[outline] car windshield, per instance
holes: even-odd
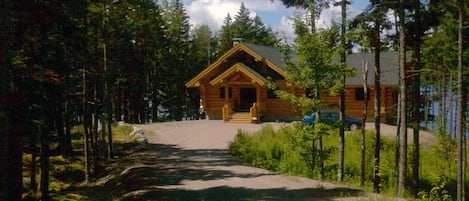
[[[330,117],[333,118],[339,118],[339,113],[335,112],[328,112]]]

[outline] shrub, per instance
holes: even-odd
[[[242,130],[238,130],[238,133],[234,140],[230,145],[229,149],[231,154],[246,161],[247,162],[255,166],[267,169],[274,171],[278,171],[279,167],[279,164],[284,153],[284,146],[282,143],[286,141],[284,141],[281,133],[275,133],[271,125],[266,125],[258,132],[250,134]]]
[[[262,130],[251,134],[241,130],[230,145],[231,154],[255,166],[286,174],[304,176],[313,178],[317,175],[315,169],[319,153],[323,156],[325,170],[324,174],[326,180],[333,181],[337,180],[338,146],[338,129],[328,125],[321,125],[314,128],[295,123],[290,126],[284,127],[275,132],[270,125],[264,126]],[[455,173],[454,157],[449,156],[453,153],[453,148],[449,148],[452,142],[446,138],[441,138],[439,143],[427,146],[421,146],[420,154],[421,164],[421,189],[425,189],[418,195],[424,200],[450,200],[455,187],[448,178],[453,178]],[[344,172],[345,180],[349,185],[358,186],[361,172],[361,131],[346,132],[345,141],[345,161]],[[396,141],[391,138],[382,138],[380,170],[382,192],[393,195],[396,191]],[[365,157],[366,165],[365,186],[371,189],[371,185],[374,175],[374,131],[366,131],[365,138],[365,145],[366,153]],[[318,134],[323,135],[323,152],[312,154],[313,142]],[[409,159],[412,154],[412,149],[408,149]],[[414,191],[419,189],[408,189]],[[407,146],[412,147],[412,143]]]
[[[428,192],[422,191],[418,193],[419,198],[423,201],[448,201],[453,200],[453,199],[446,189],[446,183],[443,181],[441,181],[440,184],[439,184],[435,186]]]

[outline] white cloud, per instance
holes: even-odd
[[[192,25],[205,24],[209,25],[212,31],[216,32],[220,29],[226,16],[229,13],[232,18],[236,15],[243,1],[239,0],[185,0],[185,4],[187,12],[190,17],[190,22]],[[280,0],[268,1],[270,0],[247,0],[243,2],[245,6],[250,11],[252,16],[259,15],[262,19],[264,23],[273,28],[273,29],[291,40],[294,36],[291,20],[288,20],[294,15],[305,15],[306,11],[301,9],[287,8],[282,4]],[[325,28],[330,26],[332,20],[340,21],[341,7],[336,7],[331,5],[331,7],[322,11],[320,17],[317,21],[317,26],[321,28]],[[349,19],[357,15],[360,12],[349,5],[347,13]]]
[[[218,30],[222,25],[224,20],[228,13],[229,13],[232,18],[236,15],[241,5],[242,1],[236,0],[194,0],[190,1],[186,1],[185,5],[189,16],[190,16],[190,21],[192,25],[201,24],[207,24],[213,30]],[[244,2],[245,7],[250,10],[252,17],[262,12],[273,12],[271,13],[286,11],[285,7],[278,1],[271,2],[267,0],[252,0]],[[265,19],[262,20],[265,22]]]

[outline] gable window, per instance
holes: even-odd
[[[365,95],[364,88],[355,88],[355,100],[358,101],[364,101],[365,99]],[[370,95],[369,95],[370,90],[368,87],[367,91],[368,93],[366,99],[367,100],[369,100]]]
[[[314,94],[314,90],[311,88],[305,88],[305,96],[308,98],[313,99],[315,97]]]
[[[220,99],[224,99],[225,97],[225,87],[220,87],[219,90],[219,97]],[[232,87],[229,87],[228,90],[228,98],[230,98],[231,100],[232,96]]]

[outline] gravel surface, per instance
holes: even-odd
[[[280,175],[266,170],[249,166],[231,157],[228,153],[227,149],[229,142],[233,140],[239,128],[251,132],[259,130],[264,124],[242,124],[224,123],[220,121],[201,120],[179,122],[157,123],[145,125],[136,125],[144,130],[144,135],[148,140],[148,147],[146,151],[134,159],[140,163],[126,169],[125,174],[132,175],[126,182],[131,183],[138,183],[137,187],[128,190],[121,200],[327,200],[399,200],[395,198],[389,198],[367,192],[361,190],[300,177]],[[276,129],[286,125],[282,123],[269,123]]]

